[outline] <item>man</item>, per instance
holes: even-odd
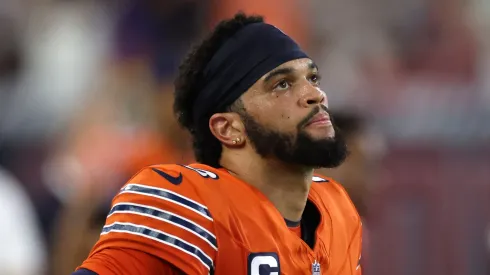
[[[334,274],[343,275],[360,274],[361,225],[359,216],[344,190],[334,181],[313,175],[314,167],[334,167],[340,165],[347,155],[345,143],[335,130],[328,113],[326,96],[319,88],[319,76],[315,65],[293,40],[276,28],[263,22],[262,18],[237,14],[234,18],[221,22],[210,36],[190,52],[180,69],[180,74],[176,82],[175,108],[180,124],[191,132],[197,164],[187,165],[159,165],[145,168],[128,181],[115,198],[100,238],[88,258],[74,274],[118,274],[244,274]]]

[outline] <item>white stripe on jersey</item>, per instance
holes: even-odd
[[[166,189],[149,186],[145,185],[130,183],[121,189],[120,194],[129,193],[142,195],[156,198],[168,201],[181,206],[190,210],[198,214],[211,221],[213,221],[211,216],[207,207],[197,202],[182,195]],[[144,189],[142,190],[131,190],[136,188]],[[151,192],[156,192],[157,194],[149,193]]]
[[[130,223],[116,222],[111,224],[104,226],[101,235],[104,235],[112,233],[123,233],[140,236],[161,243],[179,250],[195,258],[201,262],[209,271],[213,265],[213,260],[205,253],[201,249],[194,245],[176,236],[158,230],[153,228],[141,225]]]
[[[140,204],[125,202],[119,202],[113,206],[108,216],[109,217],[116,213],[126,213],[138,215],[147,217],[155,219],[166,222],[183,229],[191,233],[200,238],[209,244],[213,249],[217,251],[218,249],[216,245],[217,241],[216,236],[207,230],[207,229],[192,221],[174,213],[158,208],[150,206]],[[138,211],[135,209],[129,210],[125,209],[123,210],[119,210],[120,206],[134,206],[138,207],[140,211]],[[179,223],[179,219],[184,221]],[[150,213],[153,211],[158,213]],[[204,233],[200,235],[200,231]],[[163,213],[165,215],[160,215]]]

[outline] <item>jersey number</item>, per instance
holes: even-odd
[[[280,275],[280,268],[279,259],[276,253],[251,253],[248,257],[248,275]]]

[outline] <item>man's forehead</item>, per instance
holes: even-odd
[[[269,73],[279,69],[282,69],[287,68],[300,70],[303,69],[318,69],[318,68],[314,61],[309,58],[300,58],[302,59],[297,59],[286,62],[278,66],[270,71],[266,74],[263,76],[265,76]]]
[[[282,64],[276,68],[293,67],[316,67],[316,65],[313,60],[312,60],[309,58],[300,58],[302,59],[298,59],[292,60]]]

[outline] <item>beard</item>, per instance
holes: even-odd
[[[327,108],[322,106],[323,110],[329,113],[331,121],[335,131],[335,136],[330,138],[324,138],[316,139],[310,136],[304,129],[307,124],[315,115],[321,111],[321,107],[316,107],[309,115],[298,124],[297,129],[297,134],[282,133],[264,126],[258,122],[244,110],[239,113],[243,121],[249,139],[252,145],[260,156],[264,158],[275,158],[286,163],[316,168],[333,168],[338,166],[343,163],[348,154],[346,143],[341,133],[335,125],[334,121]]]

